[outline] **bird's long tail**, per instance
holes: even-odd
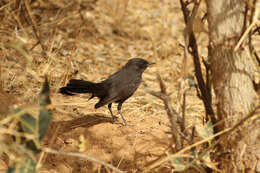
[[[92,97],[93,97],[99,93],[102,89],[100,83],[95,83],[87,81],[81,80],[71,79],[67,85],[66,86],[59,89],[59,92],[63,94],[70,95],[75,95],[77,93],[92,93]]]

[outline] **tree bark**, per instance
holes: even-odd
[[[245,44],[238,49],[235,53],[234,48],[243,32],[245,18],[246,4],[246,0],[206,0],[207,6],[209,30],[209,55],[212,71],[212,79],[217,101],[217,113],[220,121],[224,120],[223,128],[231,127],[253,110],[257,104],[257,97],[252,82],[256,67],[254,62],[249,53],[248,45]],[[260,120],[252,120],[247,122],[236,131],[231,134],[227,138],[222,144],[222,148],[228,153],[225,157],[221,157],[221,167],[224,172],[240,172],[244,170],[249,171],[260,172]]]

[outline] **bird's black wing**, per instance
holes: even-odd
[[[131,69],[124,69],[124,68],[109,77],[108,79],[103,82],[103,85],[108,86],[107,89],[107,96],[103,98],[97,103],[95,107],[97,108],[105,105],[111,103],[120,101],[124,101],[133,95],[133,94],[141,83],[141,77],[140,75],[136,75]]]

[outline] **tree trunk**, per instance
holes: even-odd
[[[244,25],[246,6],[246,0],[207,0],[208,19],[209,29],[209,54],[212,71],[212,79],[217,101],[217,113],[220,120],[224,120],[224,128],[231,127],[253,110],[257,104],[256,93],[254,89],[252,81],[256,68],[255,64],[249,53],[248,45],[243,45],[235,53],[234,48],[242,34]],[[240,172],[243,170],[260,172],[260,120],[250,120],[242,125],[239,129],[228,136],[226,140],[222,142],[222,148],[229,153],[221,158],[221,167],[224,172]]]

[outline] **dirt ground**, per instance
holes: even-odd
[[[61,0],[56,2],[40,1],[31,4],[32,11],[35,17],[42,42],[47,47],[44,54],[42,48],[35,37],[32,26],[23,21],[23,18],[16,13],[18,18],[7,17],[1,25],[2,30],[7,29],[8,34],[0,33],[4,41],[14,41],[20,43],[28,55],[33,58],[32,62],[26,64],[23,55],[13,49],[0,49],[1,63],[1,81],[4,90],[17,100],[17,105],[23,106],[37,103],[37,97],[44,79],[44,75],[48,76],[51,87],[51,99],[54,106],[52,123],[47,135],[42,143],[43,147],[51,148],[62,151],[80,152],[109,163],[123,171],[131,173],[140,172],[149,165],[167,154],[170,150],[171,138],[166,132],[170,131],[168,118],[162,101],[147,93],[146,89],[159,91],[159,85],[155,75],[160,74],[167,87],[167,91],[171,93],[172,105],[178,112],[180,103],[177,97],[180,80],[183,55],[183,34],[184,24],[179,2],[175,0],[123,0],[108,0],[88,1],[83,2],[77,1],[66,2]],[[91,95],[83,94],[71,97],[61,95],[56,91],[70,79],[75,78],[98,82],[105,78],[122,67],[132,57],[140,57],[157,63],[144,72],[142,84],[133,96],[123,104],[122,111],[129,125],[124,127],[114,104],[112,108],[114,112],[118,117],[118,122],[113,124],[107,106],[95,110],[94,106],[98,99],[87,100]],[[42,162],[40,173],[75,173],[98,172],[111,172],[107,169],[95,163],[79,158],[45,153]],[[186,110],[188,127],[201,125],[204,112],[203,106],[194,88],[187,91]],[[166,165],[159,168],[154,172],[171,172],[171,167]],[[207,54],[202,45],[200,49],[202,56]],[[14,26],[18,26],[18,30],[10,30]],[[2,11],[6,10],[10,12],[6,6]],[[7,16],[2,14],[1,19]],[[205,41],[201,36],[201,42]]]

